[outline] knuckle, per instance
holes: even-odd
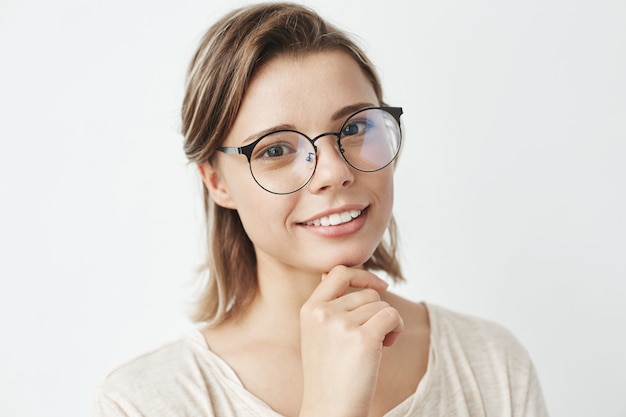
[[[383,311],[388,315],[390,324],[393,326],[401,328],[405,327],[404,326],[404,322],[401,315],[400,314],[395,308],[388,306],[390,307],[386,307]]]
[[[344,335],[349,335],[353,329],[351,325],[347,321],[338,319],[340,320],[333,320],[332,327],[341,334]]]
[[[379,304],[379,309],[375,315],[378,316],[378,320],[380,325],[387,326],[397,323],[401,319],[398,311],[387,303],[382,300]]]
[[[328,322],[331,315],[328,309],[322,304],[316,304],[308,307],[305,314],[313,320],[313,321],[321,323]]]
[[[400,315],[398,311],[393,307],[391,307],[388,303],[385,308],[382,311],[386,313],[390,317],[395,319],[399,319],[400,317]]]

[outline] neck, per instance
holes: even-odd
[[[236,320],[242,325],[258,334],[270,334],[281,339],[294,341],[299,343],[300,337],[300,309],[321,281],[321,273],[296,269],[258,259],[257,270],[258,289],[251,303],[246,309]]]

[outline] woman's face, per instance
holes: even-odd
[[[285,267],[319,273],[327,272],[335,265],[357,266],[367,261],[379,243],[390,219],[393,199],[393,164],[377,172],[360,172],[350,167],[342,157],[338,149],[335,136],[325,136],[317,140],[317,165],[315,173],[307,185],[295,193],[283,195],[271,194],[260,187],[251,175],[248,162],[244,155],[228,155],[218,152],[212,166],[206,164],[200,167],[204,180],[217,204],[237,210],[245,229],[254,245],[259,267]],[[358,65],[347,53],[337,51],[308,54],[302,57],[281,56],[273,59],[260,68],[250,83],[237,118],[223,145],[230,147],[241,147],[270,129],[288,128],[297,130],[312,138],[324,132],[337,132],[348,116],[362,108],[380,105],[372,86]],[[328,222],[345,221],[360,212],[358,216],[349,221],[336,225],[322,226]]]

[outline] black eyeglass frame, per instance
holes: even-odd
[[[261,188],[273,194],[284,195],[293,193],[301,189],[307,185],[315,173],[317,166],[317,147],[315,143],[318,139],[327,136],[337,136],[337,145],[342,156],[348,165],[357,170],[363,172],[375,172],[381,170],[393,162],[398,154],[402,144],[402,131],[400,117],[403,113],[402,107],[379,106],[381,107],[368,107],[357,111],[349,115],[341,126],[338,132],[327,132],[320,134],[313,138],[309,138],[306,134],[292,129],[285,129],[269,132],[263,135],[251,143],[242,147],[219,147],[217,150],[229,155],[242,154],[246,156],[250,167],[250,171],[253,178]],[[252,170],[251,160],[254,149],[258,143],[266,137],[280,132],[289,132],[296,133],[307,139],[313,147],[315,152],[315,166],[307,180],[295,190],[287,192],[276,192],[268,189],[258,182]],[[385,165],[373,170],[367,170],[361,169],[353,165],[344,155],[344,150],[341,145],[341,135],[348,122],[356,115],[368,110],[383,110],[392,116],[398,125],[400,135],[398,149],[392,159]]]

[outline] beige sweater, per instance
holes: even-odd
[[[431,341],[427,371],[414,393],[385,416],[464,417],[487,416],[497,417],[514,416],[548,416],[535,370],[526,352],[509,332],[497,325],[483,320],[453,312],[435,305],[427,304],[431,327]],[[266,404],[245,389],[232,369],[208,348],[200,331],[193,331],[182,339],[140,357],[120,367],[108,376],[96,394],[94,416],[99,417],[159,417],[250,416],[281,417]]]

